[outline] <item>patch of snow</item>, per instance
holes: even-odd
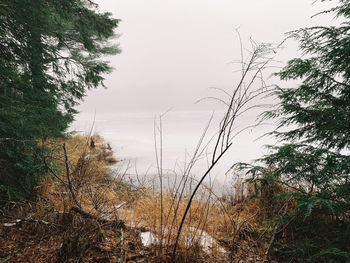
[[[152,245],[156,245],[160,244],[160,238],[159,238],[153,233],[149,231],[145,231],[147,232],[141,232],[141,237],[142,243],[144,247],[148,247]],[[163,238],[162,243],[165,244],[166,240],[164,239]]]
[[[142,243],[144,247],[148,247],[152,245],[152,244],[156,244],[159,243],[159,240],[152,232],[148,231],[147,232],[143,232],[141,233],[141,237]]]
[[[211,252],[213,248],[215,248],[220,252],[224,254],[227,251],[217,242],[218,241],[214,238],[204,230],[197,229],[193,227],[189,227],[190,232],[192,233],[192,237],[188,237],[186,241],[186,245],[189,246],[193,244],[193,242],[198,242],[202,247],[204,252],[209,253]]]
[[[200,244],[204,252],[210,254],[213,250],[214,249],[219,252],[223,254],[227,253],[227,251],[219,244],[217,240],[205,231],[192,227],[188,227],[188,235],[186,238],[186,246],[189,247],[196,243]],[[156,245],[160,243],[160,239],[153,233],[149,231],[145,232],[141,232],[141,237],[142,243],[144,247],[148,247],[152,245]],[[167,241],[163,240],[164,244]]]
[[[16,223],[4,223],[3,225],[6,227],[11,227],[16,225]]]

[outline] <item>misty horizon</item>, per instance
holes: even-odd
[[[210,87],[220,88],[230,92],[237,81],[238,77],[234,72],[238,67],[231,62],[240,58],[239,39],[235,31],[238,27],[245,49],[250,49],[249,36],[258,43],[264,42],[279,44],[285,37],[285,33],[303,26],[316,25],[332,21],[330,16],[322,16],[310,17],[326,7],[330,7],[330,3],[314,3],[304,0],[290,1],[262,0],[248,1],[215,1],[211,0],[175,1],[152,0],[148,1],[134,0],[135,1],[119,0],[115,1],[97,0],[101,11],[110,12],[121,21],[116,33],[120,36],[114,40],[122,50],[121,54],[108,58],[115,69],[111,74],[106,75],[105,85],[107,89],[92,90],[78,108],[79,112],[156,112],[161,113],[171,108],[177,111],[186,110],[208,110],[217,109],[217,104],[207,102],[196,104],[196,101],[205,97],[218,95]],[[297,47],[294,41],[287,41],[279,52],[276,58],[281,62],[277,64],[282,67],[287,60],[297,56]]]

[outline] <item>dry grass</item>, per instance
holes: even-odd
[[[75,136],[67,140],[51,140],[47,142],[53,150],[49,154],[48,162],[52,167],[52,176],[44,178],[37,190],[37,198],[36,202],[8,203],[2,210],[0,241],[0,257],[7,262],[127,262],[165,262],[169,260],[181,219],[187,204],[189,194],[185,192],[180,196],[177,189],[168,189],[161,194],[144,186],[131,189],[124,179],[122,174],[112,172],[111,165],[117,163],[109,146],[100,136],[95,135],[91,138],[95,144],[91,148],[91,139],[83,136]],[[202,188],[193,202],[184,226],[179,245],[176,262],[250,262],[264,262],[268,257],[265,252],[273,234],[273,225],[265,222],[271,213],[277,213],[284,204],[272,204],[269,197],[283,189],[273,184],[257,199],[248,199],[250,189],[241,182],[233,185],[226,195],[217,197],[208,186]],[[147,248],[142,245],[140,235],[141,231],[150,231],[158,241]],[[22,221],[10,227],[2,225],[6,222],[15,222],[16,218]],[[66,164],[68,164],[69,177],[74,194],[70,191]],[[79,208],[91,217],[78,212],[75,208]],[[66,157],[62,148],[65,142]],[[137,259],[131,260],[135,254]]]
[[[90,148],[91,139],[77,135],[64,142],[63,141],[51,141],[50,144],[55,146],[51,157],[54,161],[54,166],[56,176],[59,180],[55,176],[45,178],[39,188],[38,201],[49,202],[49,206],[55,207],[56,211],[65,212],[70,210],[73,203],[71,192],[67,188],[68,181],[64,154],[61,145],[65,142],[66,146],[69,167],[70,179],[78,204],[84,210],[97,215],[101,215],[111,213],[115,206],[133,197],[128,192],[127,186],[119,175],[114,175],[111,169],[110,165],[117,162],[113,156],[113,152],[109,149],[107,145],[100,136],[96,135],[92,136],[95,146]]]

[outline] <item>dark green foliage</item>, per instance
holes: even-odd
[[[280,101],[276,109],[265,113],[264,118],[278,118],[280,127],[272,133],[280,140],[281,145],[271,147],[271,153],[260,160],[264,165],[260,166],[249,166],[251,179],[261,181],[272,180],[285,186],[290,191],[279,198],[293,195],[296,205],[286,216],[288,219],[287,238],[280,237],[277,241],[274,252],[294,257],[294,261],[307,262],[343,262],[350,261],[350,145],[350,1],[340,0],[335,8],[324,12],[333,13],[336,17],[341,19],[342,23],[337,26],[304,28],[290,33],[290,37],[297,39],[300,44],[300,48],[303,53],[303,57],[290,60],[285,68],[277,74],[282,80],[300,80],[301,84],[293,88],[276,87],[274,94]]]
[[[103,85],[103,74],[108,73],[111,69],[106,61],[101,60],[101,56],[119,53],[118,47],[111,45],[107,45],[107,40],[114,36],[114,30],[118,24],[118,20],[111,18],[109,13],[98,14],[96,5],[92,1],[78,0],[0,0],[0,195],[17,193],[23,197],[30,193],[38,178],[45,173],[45,168],[42,164],[43,155],[42,148],[38,146],[38,142],[49,137],[64,136],[67,128],[76,113],[74,108],[84,96],[87,90]],[[23,187],[18,187],[20,182]]]

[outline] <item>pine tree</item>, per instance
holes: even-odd
[[[30,193],[37,180],[44,172],[45,168],[42,162],[42,149],[38,147],[38,141],[54,136],[64,136],[67,128],[76,113],[74,108],[84,96],[87,90],[103,85],[103,74],[110,72],[111,68],[107,61],[101,60],[102,56],[115,54],[119,52],[118,46],[108,44],[108,40],[115,36],[114,31],[118,24],[119,20],[111,18],[111,13],[97,13],[97,5],[91,1],[81,0],[2,0],[0,4],[0,140],[0,189],[3,194],[11,195],[24,196]]]
[[[267,119],[275,118],[279,120],[278,129],[272,133],[280,140],[280,146],[271,147],[271,154],[267,155],[260,160],[265,165],[251,167],[250,172],[253,178],[261,181],[272,180],[289,188],[296,201],[295,209],[288,221],[294,223],[289,225],[297,233],[294,240],[295,246],[282,245],[282,239],[277,247],[279,252],[292,254],[302,262],[343,262],[350,259],[350,225],[349,221],[350,209],[350,76],[350,2],[346,0],[339,0],[336,7],[322,13],[332,13],[342,22],[337,26],[321,26],[301,29],[290,33],[290,37],[297,40],[303,53],[302,57],[290,60],[282,71],[277,74],[282,80],[298,80],[302,83],[294,88],[277,87],[274,94],[280,101],[275,109],[264,114]]]

